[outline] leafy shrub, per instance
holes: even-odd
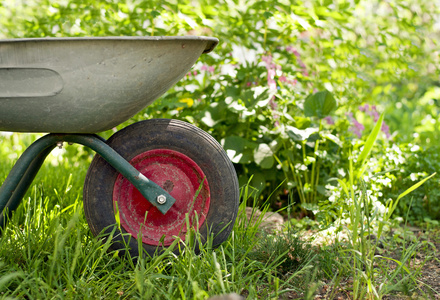
[[[384,170],[388,169],[390,172],[378,177],[377,181],[384,183],[380,188],[383,194],[383,199],[395,198],[401,191],[406,189],[418,181],[427,176],[440,170],[440,147],[435,146],[424,149],[416,145],[410,144],[402,144],[387,149],[383,156],[390,158],[385,162],[381,162]],[[403,198],[396,210],[396,214],[403,217],[408,214],[410,221],[424,221],[425,219],[440,220],[440,187],[438,178],[433,178],[432,182],[425,184],[418,189],[412,192],[411,197]]]

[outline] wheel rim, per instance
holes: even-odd
[[[168,212],[164,215],[140,194],[129,181],[119,174],[116,180],[113,191],[113,200],[115,211],[119,211],[119,222],[124,229],[135,238],[141,233],[143,243],[156,246],[160,245],[169,246],[174,240],[176,236],[184,240],[187,230],[186,214],[190,227],[197,229],[202,226],[208,213],[210,204],[210,194],[208,182],[202,170],[192,159],[179,152],[167,149],[157,149],[144,152],[133,158],[130,162],[133,166],[148,178],[160,186],[177,200]]]

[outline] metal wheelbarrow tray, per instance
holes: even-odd
[[[208,52],[216,46],[217,40],[212,38],[196,37],[103,37],[101,38],[55,38],[0,40],[0,130],[7,131],[26,132],[94,133],[110,129],[128,119],[159,97],[184,76],[203,52]]]
[[[173,244],[177,237],[185,239],[187,230],[191,228],[200,231],[205,240],[212,234],[214,246],[226,240],[232,229],[238,210],[238,183],[234,168],[222,148],[209,134],[187,123],[175,120],[157,119],[141,121],[118,131],[107,141],[92,133],[104,131],[124,122],[163,94],[187,73],[201,54],[210,52],[219,43],[216,38],[187,36],[183,37],[109,37],[87,38],[48,38],[0,40],[0,131],[31,132],[51,132],[32,144],[22,155],[0,188],[0,225],[5,226],[8,217],[18,205],[49,152],[64,142],[77,143],[90,147],[98,153],[90,166],[86,177],[83,195],[85,215],[93,234],[111,234],[114,241],[111,249],[128,249],[132,256],[140,255],[137,239],[141,237],[144,251],[151,255]]]

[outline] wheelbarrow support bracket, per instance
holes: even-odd
[[[135,186],[144,197],[163,214],[169,210],[176,200],[158,185],[150,180],[137,170],[118,153],[105,143],[105,140],[94,134],[49,134],[40,138],[27,148],[16,163],[6,179],[0,188],[0,226],[4,227],[6,220],[17,207],[42,165],[48,154],[58,145],[63,142],[76,143],[89,147],[96,152]]]

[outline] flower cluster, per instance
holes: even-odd
[[[351,131],[361,139],[362,133],[365,128],[362,124],[355,119],[352,112],[348,112],[347,116],[350,121],[352,125],[350,128],[350,132]],[[372,105],[366,104],[358,107],[360,111],[365,113],[373,118],[374,122],[377,122],[380,116],[379,111],[378,113],[377,109],[375,105]],[[389,126],[384,122],[383,122],[381,128],[381,130],[385,135],[388,140],[391,137],[390,130]]]
[[[371,105],[365,104],[364,106],[360,106],[359,109],[359,110],[364,112],[373,117],[373,118],[376,123],[380,116],[375,105]],[[389,126],[384,122],[383,121],[381,129],[385,134],[388,139],[389,139],[391,135]]]
[[[207,71],[209,73],[214,73],[215,69],[215,67],[213,66],[204,65],[199,69],[202,71]]]
[[[209,66],[204,64],[200,67],[200,71],[208,72],[209,73],[213,74],[215,71],[215,67],[213,66]],[[187,77],[196,76],[198,75],[198,72],[195,70],[186,74]]]
[[[262,60],[266,65],[267,73],[268,73],[267,77],[268,85],[270,90],[277,90],[277,87],[275,79],[276,71],[277,70],[281,70],[281,66],[274,63],[273,62],[273,58],[270,54],[266,56],[262,56]]]
[[[323,120],[329,125],[334,125],[335,123],[332,117],[330,116],[326,116],[328,117],[324,117]]]
[[[197,76],[198,74],[198,72],[196,71],[192,71],[191,73],[191,71],[187,73],[186,77]]]
[[[353,132],[358,138],[360,138],[362,137],[362,133],[365,128],[364,125],[363,125],[355,119],[352,112],[350,112],[346,114],[349,120],[352,125],[349,130]]]
[[[262,60],[265,64],[265,66],[267,70],[267,78],[269,89],[274,91],[278,89],[275,78],[277,75],[277,70],[279,75],[278,78],[279,82],[294,85],[297,83],[297,79],[291,79],[287,78],[285,74],[282,71],[282,66],[278,65],[273,62],[273,58],[271,54],[269,54],[261,57]]]
[[[281,88],[277,86],[276,76],[279,82],[294,85],[297,83],[297,79],[288,79],[282,71],[282,66],[278,65],[273,62],[273,57],[270,53],[262,56],[261,59],[264,63],[267,71],[267,83],[270,91],[274,93]],[[270,98],[269,104],[272,110],[275,112],[278,106],[274,99],[276,99],[275,95]],[[274,125],[277,127],[279,126],[279,120],[278,122],[279,114],[274,113],[274,118],[277,120]]]

